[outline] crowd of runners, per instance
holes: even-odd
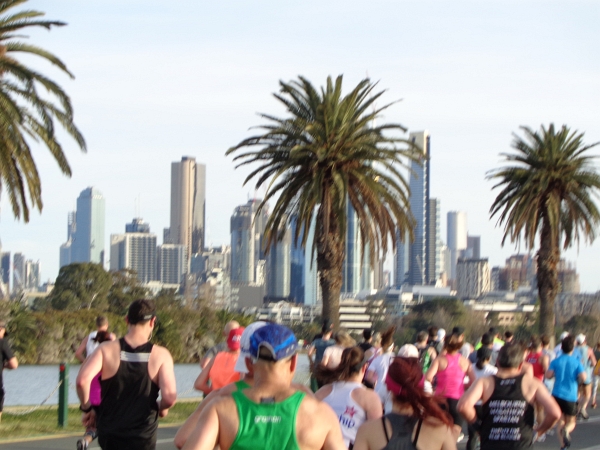
[[[557,346],[551,349],[548,337],[534,337],[528,343],[516,342],[509,331],[502,335],[492,328],[472,345],[466,342],[463,328],[457,327],[448,333],[434,327],[419,333],[415,343],[394,348],[394,327],[379,334],[366,329],[359,344],[344,330],[335,330],[327,320],[308,348],[311,377],[310,387],[292,382],[298,363],[299,344],[291,329],[269,322],[255,322],[245,328],[232,321],[224,329],[224,342],[209,351],[201,361],[202,371],[193,386],[206,396],[175,436],[174,445],[183,450],[242,449],[343,449],[366,450],[397,449],[439,450],[455,449],[468,433],[467,449],[495,450],[532,448],[533,443],[555,433],[561,450],[569,447],[577,418],[588,419],[588,408],[596,408],[600,346],[589,347],[584,335],[563,334]],[[127,315],[128,332],[121,340],[113,339],[102,320],[82,345],[88,355],[76,379],[86,433],[77,443],[78,450],[86,449],[96,435],[102,449],[146,450],[155,448],[158,417],[167,415],[176,398],[172,357],[166,349],[149,342],[156,320],[153,301],[139,300],[132,304]]]

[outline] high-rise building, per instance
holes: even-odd
[[[487,259],[471,259],[459,258],[457,262],[457,297],[464,299],[477,299],[483,294],[491,291],[491,276],[490,267]]]
[[[247,204],[236,207],[230,221],[231,243],[231,279],[232,283],[258,283],[261,276],[260,269],[257,270],[260,260],[264,260],[264,249],[262,241],[266,222],[268,217],[265,208],[257,214],[258,207],[261,201],[256,199],[251,199]]]
[[[480,236],[467,236],[467,252],[466,257],[474,259],[480,259],[480,244],[481,240]]]
[[[427,256],[427,263],[425,276],[427,285],[435,285],[438,279],[440,279],[442,271],[441,248],[442,245],[440,231],[440,201],[437,199],[429,199],[428,217],[427,224],[427,238],[426,242]]]
[[[291,234],[292,238],[290,281],[290,295],[294,302],[309,305],[314,305],[317,303],[318,291],[316,252],[312,252],[316,222],[313,220],[309,229],[305,248],[302,247],[303,234],[301,231],[296,242],[294,238],[296,233],[297,222],[292,220]]]
[[[11,269],[11,252],[2,252],[1,255],[0,268],[2,275],[2,281],[8,291],[9,289]]]
[[[290,295],[291,248],[292,236],[290,229],[287,229],[282,239],[272,244],[266,257],[266,295],[270,300],[285,299],[289,299]]]
[[[75,221],[76,227],[73,241],[71,247],[71,263],[78,262],[93,262],[104,266],[105,254],[105,202],[104,198],[98,189],[93,187],[89,187],[81,192],[77,200],[77,208]]]
[[[26,280],[26,260],[25,256],[21,253],[15,253],[13,257],[13,287],[12,291],[14,294],[18,294],[22,292],[25,288]]]
[[[169,244],[163,244],[158,247],[157,257],[158,265],[158,278],[161,283],[166,284],[181,284],[184,276],[188,271],[188,266],[187,247],[183,245]]]
[[[31,292],[37,291],[40,285],[41,277],[41,273],[40,262],[38,261],[27,260],[25,264],[24,289]]]
[[[151,281],[157,280],[158,273],[156,268],[157,258],[157,240],[156,235],[150,232],[149,224],[144,223],[142,219],[136,218],[132,223],[126,225],[126,230],[147,230],[145,231],[128,231],[124,234],[111,234],[110,257],[110,270],[116,271],[124,269],[129,269],[135,271],[137,275],[137,279],[142,283],[147,283]]]
[[[450,211],[447,215],[447,245],[450,251],[450,261],[451,271],[448,278],[455,281],[457,278],[456,267],[458,259],[467,247],[467,216],[465,212],[459,211]]]
[[[60,250],[60,262],[59,267],[61,268],[64,266],[69,265],[72,261],[72,248],[75,237],[76,227],[76,213],[77,212],[73,211],[68,213],[67,241],[61,245]]]
[[[343,265],[341,293],[355,295],[363,290],[372,288],[374,281],[373,270],[370,263],[369,254],[370,248],[368,244],[363,245],[362,240],[360,235],[358,215],[348,200],[347,205],[347,225],[345,247],[345,257]]]
[[[194,157],[182,157],[181,162],[171,162],[171,197],[170,214],[169,243],[177,244],[186,246],[188,259],[193,255],[202,253],[205,246],[205,207],[206,185],[206,165],[197,163]]]

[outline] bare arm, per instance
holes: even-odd
[[[544,373],[546,373],[548,370],[550,362],[549,355],[545,354],[542,357],[540,362]]]
[[[458,412],[470,423],[474,423],[477,417],[476,414],[475,405],[482,397],[484,389],[484,382],[485,378],[480,378],[464,393],[458,403],[457,408]]]
[[[329,361],[331,352],[327,350],[332,347],[328,347],[324,352],[323,357],[320,363],[321,364],[326,367]]]
[[[597,360],[592,349],[588,347],[588,355],[589,359],[591,362],[592,367],[595,367],[597,363]]]
[[[340,425],[339,426],[339,421],[332,409],[328,408],[323,408],[324,420],[327,424],[329,426],[329,430],[326,436],[323,446],[323,450],[348,450],[344,443]]]
[[[426,380],[431,383],[433,379],[437,373],[439,368],[439,357],[440,359],[439,355],[432,363],[425,376]]]
[[[211,402],[209,406],[201,412],[196,423],[196,427],[182,447],[183,450],[213,450],[218,444],[219,435],[220,429],[219,424],[219,420],[215,402]]]
[[[554,378],[554,370],[550,369],[549,368],[546,372],[545,376],[547,379],[551,379]]]
[[[561,411],[559,406],[543,384],[535,379],[537,387],[534,397],[534,402],[542,406],[542,407],[545,412],[543,423],[539,424],[536,430],[539,436],[543,434],[550,429],[551,429],[561,416]]]
[[[89,335],[83,339],[75,353],[75,357],[81,362],[84,362],[85,360],[84,352],[86,351],[86,348],[89,337]]]
[[[201,414],[210,402],[220,394],[221,390],[217,390],[212,392],[204,398],[193,413],[188,418],[182,426],[177,432],[174,439],[174,444],[178,449],[182,448],[198,424],[198,420]]]
[[[161,352],[161,357],[162,363],[158,372],[158,384],[160,389],[161,399],[159,405],[159,414],[162,418],[168,413],[168,409],[174,405],[176,401],[176,384],[173,361],[171,354],[165,348],[160,348]]]
[[[367,400],[364,406],[365,411],[367,420],[376,419],[381,418],[383,414],[383,410],[380,398],[374,391],[370,390],[364,393],[368,395]]]
[[[18,366],[18,362],[17,358],[14,356],[4,363],[4,368],[9,369],[16,369]]]
[[[475,373],[473,367],[471,363],[468,359],[461,356],[461,358],[465,359],[468,365],[467,366],[466,375],[468,376],[469,380],[469,381],[466,385],[466,387],[469,387],[475,382],[476,378]]]
[[[208,385],[210,371],[214,363],[214,357],[203,370],[197,378],[194,383],[194,389],[202,391],[207,396],[212,390],[211,386]]]
[[[103,360],[103,350],[102,346],[95,351],[90,356],[82,365],[77,376],[76,383],[76,388],[78,397],[82,406],[89,406],[89,401],[90,385],[93,378],[102,370]]]

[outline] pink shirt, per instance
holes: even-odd
[[[460,399],[460,398],[464,392],[464,381],[465,373],[462,369],[459,363],[460,353],[456,353],[454,354],[446,354],[447,366],[444,370],[439,370],[437,373],[437,378],[436,395],[451,399]]]
[[[101,401],[101,387],[100,383],[101,371],[93,378],[91,382],[90,387],[89,401],[92,406],[96,406],[100,405]]]

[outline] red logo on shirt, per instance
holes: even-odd
[[[357,413],[357,411],[354,407],[350,406],[350,407],[347,406],[345,411],[343,415],[347,415],[348,416],[351,418]]]

